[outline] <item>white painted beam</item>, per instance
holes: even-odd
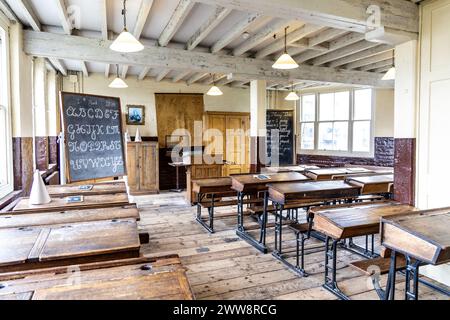
[[[360,68],[361,71],[365,71],[374,70],[382,68],[389,68],[393,66],[394,64],[394,58],[389,58],[391,59],[384,60],[371,64],[365,66]]]
[[[159,82],[165,78],[170,72],[172,70],[168,69],[166,69],[162,71],[157,75],[156,80],[158,82]]]
[[[81,66],[84,77],[89,77],[89,73],[86,62],[82,61],[81,62]]]
[[[353,56],[353,62],[341,64],[339,62],[339,66],[344,65],[343,67],[347,69],[355,69],[381,61],[391,58],[393,58],[394,54],[392,49],[389,49],[389,46],[380,45],[374,48],[368,49],[369,50],[375,49],[376,54],[371,55],[366,53],[370,52],[366,50],[351,56]],[[328,66],[332,67],[337,66],[334,61]]]
[[[239,56],[257,46],[266,40],[270,38],[275,34],[282,30],[289,25],[289,22],[283,19],[278,19],[271,22],[267,25],[263,27],[260,31],[251,37],[247,39],[239,46],[233,50],[233,55]]]
[[[138,80],[144,80],[147,75],[151,69],[152,68],[146,67],[145,66],[138,76]]]
[[[66,6],[64,0],[54,0],[55,3],[57,7],[57,10],[58,16],[61,22],[61,24],[66,34],[72,34],[72,30],[73,28],[72,24],[69,19]]]
[[[177,82],[189,75],[192,72],[188,70],[189,71],[182,71],[177,74],[172,80],[172,82],[176,83]]]
[[[308,25],[308,24],[299,28],[292,32],[288,33],[286,38],[288,44],[290,44],[304,38],[313,33],[323,28],[315,25]],[[271,54],[279,51],[284,49],[284,37],[277,40],[263,49],[256,53],[255,58],[263,58]]]
[[[29,3],[28,0],[16,0],[17,5],[19,6],[28,23],[29,23],[33,30],[37,31],[41,31],[41,24],[35,13],[33,9]]]
[[[186,83],[189,85],[191,85],[200,80],[206,77],[209,73],[196,73],[188,79]]]
[[[269,79],[273,82],[287,80],[300,80],[355,84],[380,87],[389,87],[393,83],[380,81],[374,74],[365,72],[345,70],[337,70],[333,68],[303,65],[299,69],[290,71],[282,71],[273,69],[267,60],[238,57],[183,50],[172,48],[147,46],[143,51],[131,54],[126,54],[114,52],[109,49],[111,42],[98,39],[30,31],[25,30],[24,35],[24,49],[25,53],[36,56],[64,59],[145,67],[179,70],[190,70],[194,72],[213,72],[222,74],[239,73],[248,75],[255,79]]]
[[[257,14],[248,14],[246,18],[237,24],[231,29],[218,41],[211,47],[211,51],[212,53],[216,53],[221,50],[238,37],[260,16]]]
[[[326,54],[319,57],[313,60],[312,65],[319,66],[338,59],[357,53],[366,49],[374,47],[379,45],[377,43],[369,42],[364,40],[342,48]]]
[[[299,20],[303,22],[352,31],[364,34],[367,30],[368,21],[370,16],[367,12],[369,5],[377,5],[381,10],[381,21],[384,26],[392,29],[404,31],[414,34],[419,33],[419,7],[415,4],[409,1],[397,0],[321,0],[257,0],[197,0],[200,2],[212,5],[218,5],[242,11],[252,12],[256,12],[267,16]]]
[[[221,7],[216,7],[214,12],[208,19],[194,34],[188,41],[186,47],[187,50],[193,50],[202,40],[208,36],[210,32],[216,28],[231,12],[233,10]]]
[[[133,34],[135,38],[139,39],[141,36],[144,27],[146,23],[151,9],[153,4],[153,0],[142,0],[139,10],[138,16],[134,27]],[[126,78],[129,66],[124,66],[122,69],[122,78],[124,79]]]
[[[9,20],[14,21],[19,21],[18,17],[5,0],[0,0],[0,10],[7,16]]]
[[[107,2],[109,0],[100,0],[100,4],[101,8],[100,12],[101,18],[101,35],[103,40],[108,40],[108,18],[107,13],[108,15]],[[105,69],[105,77],[109,79],[110,69],[110,64],[106,64]]]
[[[66,68],[60,60],[56,58],[53,58],[49,57],[49,60],[52,64],[62,75],[67,76],[67,70]]]
[[[189,0],[181,0],[180,2],[165,28],[161,34],[158,41],[160,46],[164,47],[168,44],[182,24],[192,8],[196,2]]]

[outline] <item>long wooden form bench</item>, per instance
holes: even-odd
[[[178,255],[164,257],[146,258],[137,258],[80,264],[75,266],[59,267],[13,272],[0,274],[0,300],[111,300],[115,299],[124,300],[193,300],[194,296],[187,279],[185,269],[182,265]]]

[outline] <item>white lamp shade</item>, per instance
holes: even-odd
[[[396,71],[395,67],[393,67],[389,69],[383,77],[382,80],[395,80],[396,75]]]
[[[293,69],[298,68],[299,66],[292,58],[289,54],[285,53],[283,54],[282,54],[272,66],[272,68],[277,69],[284,69],[282,70]]]
[[[118,77],[117,77],[110,83],[109,87],[112,88],[117,88],[119,89],[124,88],[128,88],[128,86],[123,80]]]
[[[52,201],[49,195],[43,180],[40,174],[39,170],[35,170],[34,177],[30,195],[29,200],[29,204],[32,205],[37,205],[46,204]]]
[[[144,47],[132,34],[125,30],[115,39],[115,41],[110,45],[110,49],[117,52],[128,53],[136,52],[140,51],[144,49]]]
[[[298,95],[293,91],[291,92],[286,96],[285,100],[290,101],[295,101],[300,99]]]
[[[212,86],[214,87],[211,87],[207,93],[207,95],[212,96],[218,96],[223,95],[223,92],[216,86]]]

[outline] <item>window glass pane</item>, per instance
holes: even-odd
[[[8,183],[7,178],[8,178],[7,173],[7,159],[6,152],[7,148],[6,143],[6,110],[1,105],[0,108],[0,151],[2,155],[1,157],[0,155],[0,186],[4,186]]]
[[[306,95],[302,97],[301,117],[301,121],[315,121],[315,102],[316,98],[315,95]]]
[[[320,121],[325,121],[334,120],[334,93],[329,93],[331,94],[320,94],[320,113],[319,111],[320,117]]]
[[[313,150],[314,148],[314,123],[302,123],[301,126],[301,149],[306,150]]]
[[[372,109],[372,90],[370,89],[366,89],[364,90],[356,90],[355,93],[355,101],[354,116],[354,120],[369,120],[371,119]]]
[[[346,92],[330,93],[324,94],[320,94],[320,121],[344,120],[348,120],[349,118],[350,99],[349,92],[345,91]]]
[[[369,121],[355,121],[353,125],[353,151],[358,152],[369,152],[370,150],[371,132],[371,122]]]
[[[348,147],[348,122],[325,122],[319,124],[319,150],[347,151]]]
[[[350,100],[350,95],[348,91],[344,92],[339,92],[335,94],[335,101],[334,116],[334,120],[349,120]]]

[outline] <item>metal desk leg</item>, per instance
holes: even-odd
[[[242,192],[238,192],[237,195],[238,205],[237,203],[238,217],[238,226],[237,226],[239,231],[244,231],[243,214],[243,203],[244,195]]]
[[[268,214],[268,195],[266,190],[264,193],[263,211],[261,224],[260,235],[260,243],[262,243],[265,247],[266,243],[266,237]]]
[[[406,300],[418,300],[418,293],[419,273],[419,269],[420,261],[418,260],[412,262],[412,260],[408,255],[407,257],[406,276],[405,299]]]
[[[373,274],[371,276],[372,282],[377,293],[381,301],[382,300],[395,300],[395,291],[396,273],[397,269],[396,252],[392,250],[390,260],[390,265],[386,288],[387,289],[383,290],[380,283],[380,277],[379,273]]]
[[[213,225],[214,205],[213,207],[214,202],[212,203],[212,207],[208,209],[208,214],[209,224],[206,223],[203,219],[201,215],[201,209],[202,211],[201,205],[202,199],[205,196],[199,193],[197,196],[197,214],[196,221],[202,226],[210,233],[214,233]],[[214,201],[214,194],[212,197],[212,201]]]
[[[335,295],[339,298],[343,300],[349,300],[349,297],[344,294],[339,288],[337,284],[336,278],[337,264],[337,250],[338,240],[333,240],[327,236],[325,243],[325,279],[323,287]],[[331,246],[329,245],[331,241]]]
[[[282,233],[283,217],[282,219],[283,206],[279,204],[275,204],[275,246],[274,255],[281,256],[282,254]]]

